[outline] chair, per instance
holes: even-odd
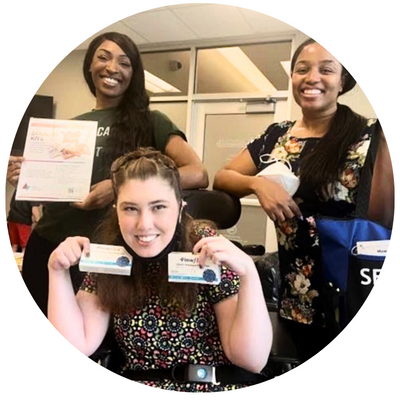
[[[235,225],[239,219],[241,214],[241,204],[239,199],[225,192],[217,190],[197,189],[190,190],[183,190],[183,198],[187,203],[187,207],[186,211],[195,219],[207,219],[212,221],[217,224],[218,229],[227,229]]]
[[[300,358],[297,350],[291,338],[285,328],[282,324],[279,317],[277,309],[269,309],[269,314],[273,330],[273,341],[268,361],[261,373],[271,379],[291,370],[301,364],[302,360]]]
[[[257,259],[255,263],[259,275],[263,290],[265,300],[268,308],[273,330],[273,341],[269,358],[267,365],[263,369],[262,373],[271,378],[278,376],[300,365],[302,361],[294,344],[286,328],[282,323],[278,311],[278,304],[280,280],[279,269],[279,261],[278,252],[267,253]]]

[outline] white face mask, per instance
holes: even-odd
[[[286,160],[282,159],[278,159],[274,157],[269,154],[265,154],[260,157],[260,162],[264,164],[270,164],[256,175],[259,176],[265,176],[270,180],[281,185],[289,194],[291,196],[293,196],[297,190],[300,184],[299,178],[292,172],[290,163]],[[269,157],[267,161],[265,161],[265,157]]]

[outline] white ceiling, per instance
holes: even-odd
[[[100,33],[107,31],[116,31],[127,34],[141,48],[162,46],[163,44],[196,42],[219,39],[239,38],[243,39],[263,35],[275,35],[292,33],[297,32],[293,27],[273,18],[261,13],[246,9],[233,6],[210,4],[185,4],[162,7],[127,17],[107,27],[86,40],[76,49],[85,50],[92,39]]]

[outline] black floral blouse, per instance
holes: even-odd
[[[371,134],[375,128],[376,119],[369,119],[367,125],[366,130],[360,134],[360,141],[349,149],[348,156],[343,170],[338,181],[329,187],[328,200],[322,200],[313,189],[301,183],[299,188],[293,197],[304,216],[303,221],[297,218],[275,223],[277,235],[281,281],[280,296],[280,315],[284,318],[306,324],[317,324],[321,326],[325,324],[322,293],[323,281],[319,241],[316,227],[315,216],[320,215],[335,217],[348,217],[355,211],[355,202],[361,170],[364,164],[370,142]],[[303,156],[314,148],[319,138],[298,138],[291,135],[291,130],[295,122],[285,121],[274,125],[267,132],[250,142],[247,147],[254,162],[259,171],[267,166],[260,161],[260,156],[268,153],[277,158],[289,161],[295,174],[299,176],[299,164]],[[274,145],[271,140],[276,141]]]
[[[125,357],[125,364],[121,371],[130,370],[165,369],[180,364],[200,364],[214,366],[230,364],[223,351],[218,331],[216,317],[213,309],[213,305],[230,296],[237,294],[239,289],[239,277],[226,267],[221,266],[221,282],[217,285],[200,285],[197,297],[197,303],[190,315],[173,305],[166,306],[155,292],[150,297],[146,305],[141,310],[133,310],[129,313],[113,315],[113,322],[115,337]],[[224,386],[211,384],[191,383],[184,384],[169,380],[153,381],[147,381],[142,383],[159,388],[178,391],[194,392],[223,391],[243,387],[243,385],[228,385]],[[96,274],[87,274],[80,290],[96,293]],[[148,277],[149,281],[159,274],[160,263],[149,264]],[[214,233],[210,230],[203,230],[199,236],[209,236]]]

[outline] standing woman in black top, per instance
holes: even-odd
[[[96,100],[95,109],[74,119],[99,121],[92,178],[92,186],[89,194],[81,203],[45,203],[43,209],[43,217],[32,233],[25,252],[23,267],[23,278],[34,299],[45,314],[47,314],[48,280],[47,262],[52,251],[67,237],[73,235],[82,235],[90,238],[94,229],[114,199],[109,172],[112,161],[120,156],[141,146],[153,146],[173,159],[179,169],[182,188],[203,188],[208,186],[208,176],[199,158],[186,141],[185,135],[162,113],[149,110],[149,99],[145,89],[144,71],[140,55],[136,46],[128,36],[118,33],[113,32],[100,35],[91,42],[84,59],[83,71],[85,79]],[[81,277],[76,270],[70,269],[77,287],[80,283]]]

